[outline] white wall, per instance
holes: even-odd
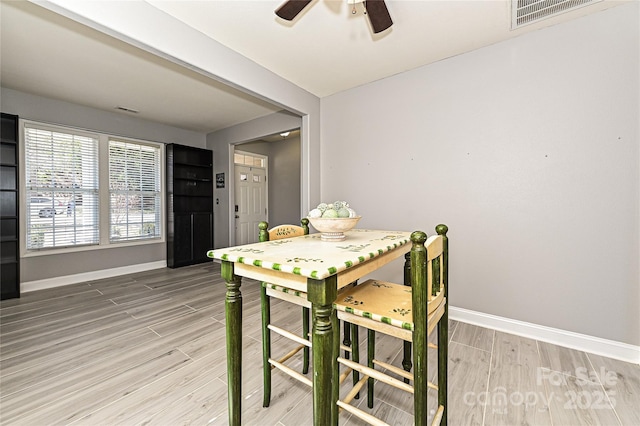
[[[508,41],[322,99],[321,192],[322,200],[346,199],[363,217],[359,227],[409,230],[422,229],[432,233],[435,225],[442,222],[450,226],[451,252],[451,277],[450,300],[452,306],[635,345],[640,344],[639,289],[639,84],[639,4],[635,2]],[[400,269],[381,271],[385,278],[401,280]]]

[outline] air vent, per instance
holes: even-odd
[[[126,112],[136,114],[140,113],[139,112],[138,110],[132,108],[121,106],[116,106],[115,109]]]
[[[516,29],[525,25],[545,19],[562,13],[571,10],[584,6],[600,2],[601,0],[512,0],[512,23],[511,30]]]

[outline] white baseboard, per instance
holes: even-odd
[[[583,351],[640,365],[640,347],[624,343],[539,325],[450,306],[449,311],[449,318],[454,320],[525,337],[554,344],[560,346]]]
[[[108,278],[131,273],[141,272],[154,269],[165,268],[167,265],[166,260],[159,261],[133,265],[83,273],[82,273],[26,282],[22,282],[20,286],[22,293],[51,288],[88,281],[92,280]]]

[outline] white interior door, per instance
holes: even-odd
[[[235,164],[235,229],[236,245],[258,242],[258,222],[267,220],[267,200],[266,169]]]

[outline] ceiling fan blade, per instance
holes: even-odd
[[[288,0],[283,4],[275,11],[276,15],[283,19],[290,21],[294,19],[312,0]]]
[[[365,0],[365,7],[371,23],[374,33],[378,33],[383,31],[392,26],[393,22],[391,18],[385,3],[384,0]]]

